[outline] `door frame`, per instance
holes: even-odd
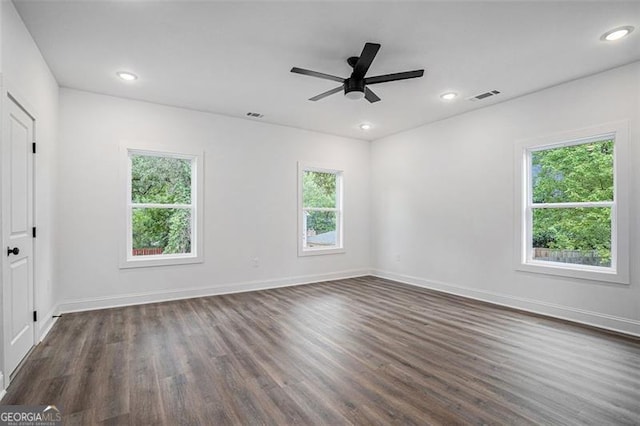
[[[0,74],[0,118],[1,122],[0,143],[0,162],[4,162],[4,144],[8,134],[8,118],[6,114],[8,110],[8,103],[13,102],[33,120],[32,136],[35,143],[37,139],[37,126],[38,120],[35,108],[31,105],[15,86],[10,83],[3,74]],[[6,336],[10,334],[6,331],[7,324],[6,317],[7,313],[3,311],[0,320],[0,350],[1,362],[0,379],[4,378],[4,383],[0,383],[0,392],[8,387],[11,381],[11,375],[14,371],[8,371],[7,356],[6,352],[7,348]],[[0,221],[2,225],[0,231],[3,245],[7,239],[4,214],[6,203],[4,188],[4,184],[6,177],[4,170],[0,175],[0,197],[2,201],[0,211]],[[36,239],[32,238],[32,257],[31,261],[33,308],[37,311],[38,294],[36,282]],[[4,298],[8,275],[8,267],[5,256],[0,256],[1,277],[0,284],[0,306],[4,305]],[[32,159],[32,183],[32,227],[37,222],[36,194],[36,155]],[[34,322],[33,329],[34,348],[38,343],[39,339],[39,328],[40,318]]]

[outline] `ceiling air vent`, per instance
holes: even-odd
[[[500,94],[500,91],[496,90],[492,90],[467,98],[467,99],[471,101],[479,101]]]
[[[261,118],[265,115],[259,113],[253,112],[247,112],[246,115],[247,116],[254,118]]]

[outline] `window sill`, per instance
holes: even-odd
[[[131,258],[120,262],[120,268],[123,269],[149,267],[166,266],[190,264],[202,263],[203,261],[202,256],[197,256],[189,255],[187,256],[172,256],[168,257],[162,256],[144,256],[144,258]]]
[[[526,272],[565,277],[586,280],[626,285],[630,283],[628,275],[614,269],[601,267],[577,265],[566,264],[554,262],[540,261],[532,261],[525,263],[521,263],[516,266],[516,270]]]
[[[303,249],[299,250],[298,255],[300,257],[320,255],[338,254],[345,253],[345,248],[321,248],[319,249]]]

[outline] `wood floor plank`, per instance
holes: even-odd
[[[474,424],[640,425],[640,340],[558,320],[371,277],[362,277],[286,288],[68,314],[59,319],[43,343],[36,347],[12,382],[1,404],[55,404],[62,408],[65,424],[100,425],[192,425],[297,424],[301,425]]]

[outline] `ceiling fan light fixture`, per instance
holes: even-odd
[[[614,41],[619,40],[629,35],[635,28],[631,26],[623,26],[621,27],[615,28],[611,30],[606,32],[601,38],[601,40],[606,41]]]
[[[364,92],[355,90],[351,90],[353,91],[345,92],[345,97],[352,100],[359,100],[364,98]]]

